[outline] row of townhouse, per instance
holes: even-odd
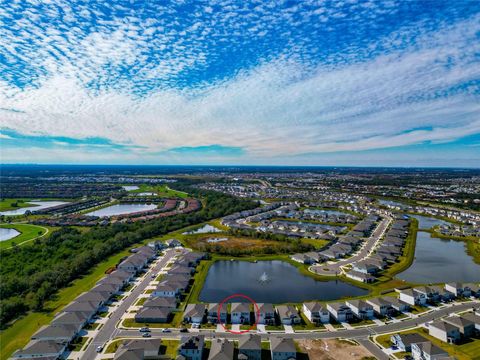
[[[79,336],[81,336],[82,330],[86,325],[95,321],[97,313],[106,310],[111,298],[121,292],[147,263],[156,257],[157,252],[149,247],[145,246],[135,249],[135,253],[117,265],[117,269],[106,276],[102,279],[89,291],[82,294],[69,304],[58,314],[54,318],[49,325],[42,326],[31,338],[31,341],[22,349],[14,353],[12,357],[14,359],[39,358],[44,357],[54,359],[59,358],[68,348],[69,344]],[[131,267],[138,263],[138,267]]]
[[[400,256],[402,256],[406,239],[408,235],[409,221],[398,215],[386,233],[380,245],[375,249],[375,253],[370,254],[367,258],[363,259],[352,264],[352,270],[345,274],[348,278],[365,283],[370,283],[375,281],[378,274],[397,261]]]
[[[472,296],[476,297],[480,297],[480,286],[475,283],[468,283],[450,282],[452,283],[447,283],[443,286],[421,286],[405,289],[395,289],[399,294],[400,300],[412,305],[418,305],[422,306],[428,304],[432,304],[440,302],[446,302],[454,300],[456,298],[466,297],[467,298]]]
[[[364,242],[366,237],[370,236],[375,229],[379,221],[379,217],[375,215],[369,215],[369,216],[356,225],[353,229],[344,236],[339,237],[327,248],[323,250],[304,253],[295,254],[291,256],[292,260],[305,264],[312,264],[325,262],[331,260],[343,258],[355,252]]]
[[[177,259],[165,275],[163,275],[160,282],[151,294],[149,298],[135,314],[135,321],[139,323],[167,323],[171,320],[173,313],[177,310],[180,300],[181,295],[187,291],[191,285],[193,275],[196,267],[205,256],[205,253],[194,252],[190,252]]]
[[[254,307],[248,303],[230,303],[230,312],[228,310],[228,304],[210,303],[211,304],[188,304],[184,312],[184,321],[189,323],[200,324],[206,322],[214,324],[223,323],[227,323],[229,318],[228,315],[230,313],[230,324],[250,324],[254,323],[268,325],[275,325],[279,323],[286,325],[299,324],[301,320],[298,310],[293,305],[279,305],[274,307],[271,303],[259,303]]]
[[[238,345],[236,351],[234,341],[217,338],[212,340],[208,356],[208,360],[222,360],[226,359],[237,360],[261,360],[262,356],[262,349],[261,336],[254,334],[244,335],[238,339]],[[178,353],[177,360],[201,360],[206,357],[204,335],[189,335],[181,338]],[[296,359],[297,353],[294,341],[290,339],[275,337],[270,338],[270,358],[273,360],[285,360]]]

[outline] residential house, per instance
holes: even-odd
[[[375,313],[379,316],[386,316],[392,314],[394,311],[390,301],[380,297],[378,298],[367,299],[367,303],[368,303],[372,306]]]
[[[172,310],[177,308],[178,304],[178,300],[176,298],[172,297],[156,297],[152,298],[149,298],[143,305],[143,307],[160,307],[167,308]]]
[[[413,306],[418,305],[425,305],[427,302],[427,298],[424,294],[420,293],[413,289],[396,289],[396,290],[399,294],[399,300]]]
[[[50,324],[41,327],[36,333],[32,335],[31,340],[50,340],[65,343],[69,343],[78,335],[79,329],[75,325],[69,324],[60,325]]]
[[[137,273],[143,269],[147,262],[147,259],[142,256],[138,256],[137,254],[130,256],[119,264],[118,263],[117,269],[118,269],[129,272],[132,274],[136,274]]]
[[[355,271],[366,274],[374,274],[378,272],[379,268],[378,266],[374,264],[367,261],[361,261],[357,262],[352,265],[352,269]]]
[[[180,342],[178,349],[178,354],[182,356],[188,360],[202,360],[204,347],[205,346],[204,339],[204,335],[198,335],[194,336],[191,335],[187,336],[182,336]]]
[[[327,309],[333,317],[334,318],[339,322],[346,322],[350,321],[353,317],[353,313],[351,309],[346,305],[342,303],[330,303],[328,304],[327,305]]]
[[[326,323],[330,322],[330,313],[321,303],[317,302],[308,302],[303,304],[302,309],[304,313],[308,320],[315,324]]]
[[[387,300],[390,304],[392,308],[398,312],[406,312],[410,310],[410,305],[402,301],[395,297],[388,297],[388,300]]]
[[[470,296],[471,292],[469,288],[465,288],[463,284],[458,282],[451,282],[445,284],[445,290],[449,291],[455,295],[455,297]]]
[[[411,345],[414,343],[419,343],[428,341],[426,338],[421,335],[417,333],[409,333],[405,334],[396,334],[392,335],[390,339],[391,343],[403,352],[411,352]]]
[[[143,307],[135,313],[135,321],[139,323],[165,323],[169,322],[171,315],[171,309],[164,307]]]
[[[74,325],[78,331],[88,324],[91,317],[89,317],[87,313],[77,312],[65,313],[67,312],[60,312],[51,322],[52,325]]]
[[[96,292],[90,291],[84,293],[77,297],[74,301],[77,302],[87,302],[95,304],[98,308],[102,307],[103,306],[107,303],[111,296],[108,292]]]
[[[114,360],[129,360],[158,359],[162,359],[163,357],[161,353],[162,340],[158,338],[151,338],[153,339],[143,340],[138,339],[132,340],[127,340],[123,341],[121,345],[117,349],[114,356]]]
[[[62,312],[69,313],[75,312],[79,312],[83,313],[90,319],[96,314],[99,308],[97,305],[90,302],[79,302],[73,301],[75,302],[72,302],[63,309]]]
[[[429,327],[429,334],[445,342],[450,343],[456,343],[461,337],[460,331],[458,327],[442,320],[437,320],[429,324],[428,329]]]
[[[276,311],[279,317],[281,324],[286,325],[290,325],[299,324],[301,321],[298,311],[294,306],[290,305],[278,305],[280,306],[276,306]]]
[[[259,303],[257,304],[258,308],[258,313],[257,324],[271,325],[275,325],[276,321],[275,316],[275,311],[273,305],[270,303]],[[256,311],[256,308],[253,309]],[[254,315],[257,316],[257,314]]]
[[[449,356],[447,352],[437,346],[433,344],[429,341],[424,341],[426,342],[412,343],[411,348],[412,356],[414,360],[440,360],[446,358]]]
[[[480,332],[480,315],[478,315],[472,312],[470,312],[462,315],[462,317],[474,323],[474,326],[476,330]]]
[[[224,304],[220,307],[221,306],[217,303],[210,303],[209,305],[208,303],[207,314],[207,320],[209,323],[216,324],[220,323],[225,324],[227,320],[227,304]],[[220,314],[220,318],[218,317]]]
[[[458,328],[460,333],[463,337],[468,337],[466,338],[473,336],[475,332],[475,323],[462,315],[460,316],[452,316],[445,318],[444,319],[445,322],[450,324]]]
[[[287,360],[296,359],[296,349],[294,341],[290,338],[272,337],[270,341],[271,360]]]
[[[158,296],[159,297],[172,297],[172,298],[176,297],[180,295],[180,289],[177,287],[168,283],[162,283],[158,285],[157,285],[156,289],[152,292],[151,296],[154,297]]]
[[[358,300],[352,299],[354,300],[348,300],[347,299],[346,304],[359,319],[368,319],[373,318],[374,312],[374,308],[367,300],[367,302],[363,300]]]
[[[346,276],[347,277],[353,280],[365,283],[371,283],[375,281],[376,279],[375,277],[367,273],[360,272],[353,270],[351,270],[345,274]]]
[[[204,304],[187,304],[187,305],[184,312],[184,321],[190,323],[199,324],[203,323],[206,312],[206,305]]]
[[[37,341],[30,341],[23,349],[17,351],[12,355],[12,359],[30,359],[35,358],[56,359],[60,357],[67,349],[68,344],[63,342],[59,342],[51,340],[41,340]]]
[[[102,284],[98,284],[89,291],[93,292],[96,292],[107,293],[111,296],[118,294],[123,286],[124,285],[118,284],[120,283],[114,284],[108,284],[104,283]]]
[[[231,320],[232,324],[249,324],[250,322],[250,304],[246,303],[231,303]]]
[[[234,347],[233,342],[226,339],[217,339],[212,339],[208,360],[232,360],[234,355]]]
[[[261,360],[261,355],[262,351],[261,344],[261,339],[260,335],[253,334],[249,334],[244,336],[239,339],[238,350],[239,355],[238,356],[238,360]]]

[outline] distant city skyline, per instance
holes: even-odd
[[[480,167],[480,1],[285,1],[279,2],[247,1],[150,1],[146,2],[112,1],[104,3],[54,0],[47,2],[7,2],[0,7],[0,163],[246,165],[453,167]]]

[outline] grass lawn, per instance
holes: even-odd
[[[14,244],[19,245],[27,241],[32,240],[36,238],[45,234],[47,230],[47,228],[42,226],[33,225],[27,224],[2,224],[0,227],[3,228],[12,228],[17,230],[20,234],[15,237],[11,239],[0,242],[0,250],[5,249],[10,247]],[[48,228],[50,230],[53,228]]]
[[[104,351],[104,353],[115,353],[118,348],[122,343],[125,339],[116,339],[114,340],[108,344]]]
[[[349,324],[353,327],[363,326],[368,325],[374,324],[374,321],[370,319],[364,319],[357,322],[352,322]]]
[[[146,298],[140,298],[135,304],[135,306],[139,306],[144,304],[149,298],[145,297]]]
[[[91,323],[87,324],[84,328],[86,330],[95,330],[101,325],[98,323]]]
[[[129,192],[130,193],[154,192],[158,195],[156,196],[165,197],[169,197],[186,198],[190,195],[189,194],[181,191],[174,190],[168,187],[168,185],[149,185],[143,184],[138,187],[140,188]]]
[[[76,351],[81,351],[81,350],[87,341],[88,339],[88,337],[82,337],[78,338],[71,344],[72,350],[73,351],[78,352]]]
[[[389,334],[385,335],[381,335],[376,337],[376,341],[382,346],[385,348],[390,348],[392,344],[391,343],[390,339],[392,335],[393,334]]]
[[[4,199],[0,200],[0,211],[16,210],[17,209],[25,207],[31,207],[36,206],[36,205],[28,203],[29,199],[14,199],[8,198],[10,199]]]
[[[104,276],[107,269],[117,264],[120,259],[129,253],[128,250],[122,252],[111,257],[95,266],[90,274],[86,275],[81,278],[74,281],[72,285],[59,291],[55,298],[47,302],[45,306],[46,311],[40,312],[31,312],[14,322],[11,326],[6,329],[1,331],[0,336],[1,343],[0,360],[6,360],[13,352],[27,344],[31,336],[42,326],[47,324],[53,319],[54,315],[67,305],[76,297],[82,293],[91,289],[98,280]]]
[[[315,330],[321,328],[321,327],[316,326],[307,319],[303,312],[300,312],[300,316],[302,321],[300,324],[296,324],[291,327],[296,330]]]
[[[328,244],[331,242],[329,240],[319,239],[311,239],[303,238],[302,237],[301,242],[305,244],[309,244],[313,246],[318,250],[323,248]]]

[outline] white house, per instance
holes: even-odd
[[[334,318],[339,322],[346,322],[352,319],[353,317],[353,313],[351,309],[346,305],[342,303],[331,303],[327,304],[327,309]]]
[[[373,306],[369,303],[365,301],[361,300],[348,300],[347,299],[346,304],[358,318],[363,319],[365,319],[372,318],[374,314],[374,310]]]
[[[427,299],[426,295],[418,292],[413,289],[404,289],[396,291],[399,293],[399,299],[404,302],[408,304],[413,306],[416,305],[425,305],[427,301]]]
[[[328,323],[330,320],[330,313],[321,303],[317,302],[308,302],[303,304],[302,309],[304,313],[308,320],[315,324],[322,323]]]

